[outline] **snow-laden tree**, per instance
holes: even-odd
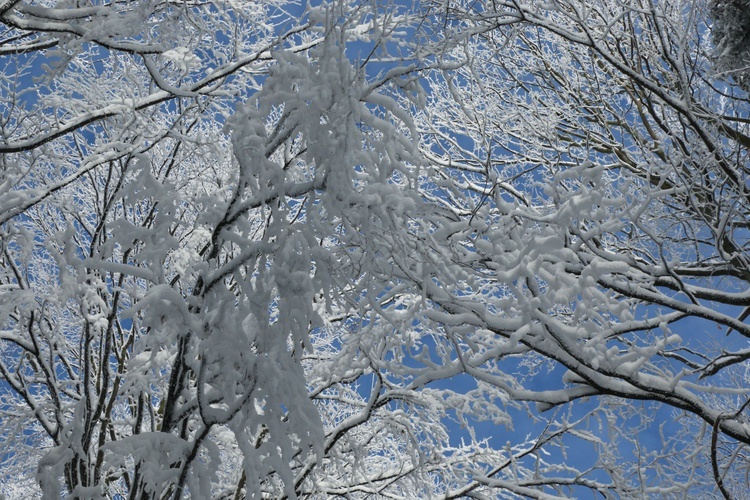
[[[385,3],[336,1],[303,8],[293,2],[8,2],[1,6],[0,244],[0,492],[11,498],[292,498],[296,497],[553,498],[598,493],[605,498],[731,494],[745,492],[750,427],[745,423],[748,284],[747,96],[738,89],[713,83],[708,7],[697,2],[550,1]],[[510,432],[523,419],[535,422],[528,437]],[[640,437],[658,428],[659,443]],[[672,423],[660,426],[665,407]]]
[[[2,7],[2,169],[0,173],[0,420],[0,486],[10,498],[215,498],[384,495],[408,498],[456,495],[477,488],[472,476],[487,469],[510,470],[515,458],[532,454],[555,436],[518,441],[496,450],[470,429],[475,421],[511,422],[503,406],[510,401],[490,387],[460,387],[443,381],[457,374],[453,366],[441,367],[443,333],[418,326],[427,301],[419,284],[394,271],[395,262],[413,258],[431,209],[420,196],[421,154],[416,126],[403,102],[419,107],[425,95],[413,78],[427,67],[408,46],[420,20],[416,13],[394,5],[332,3],[304,9],[294,2],[153,2],[10,2]],[[506,484],[523,492],[510,475]],[[456,439],[459,424],[469,430]]]
[[[453,264],[427,281],[427,296],[439,307],[429,316],[456,332],[456,361],[478,380],[496,381],[482,371],[488,362],[514,355],[559,367],[560,378],[552,383],[546,371],[496,384],[512,399],[536,402],[541,412],[591,399],[630,402],[608,414],[633,422],[634,402],[650,401],[668,409],[690,432],[676,432],[665,420],[660,440],[645,441],[621,427],[621,452],[629,439],[634,447],[618,458],[620,496],[642,497],[651,495],[743,497],[747,492],[749,426],[747,372],[750,299],[750,190],[748,161],[750,100],[744,91],[713,80],[710,11],[706,3],[675,1],[598,1],[554,0],[547,2],[455,2],[434,4],[433,13],[444,16],[444,52],[431,51],[442,66],[459,68],[427,76],[430,95],[419,121],[425,155],[434,166],[431,201],[453,211],[456,223],[440,225],[430,236],[433,248],[452,249]]]

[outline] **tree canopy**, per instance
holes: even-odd
[[[742,496],[748,489],[750,314],[750,105],[745,77],[746,25],[742,1],[616,0],[353,2],[119,1],[8,0],[0,6],[0,492],[8,498],[82,499],[275,498],[612,498]]]

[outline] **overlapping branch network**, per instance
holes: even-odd
[[[334,2],[304,9],[284,3],[219,2],[3,3],[0,55],[6,67],[0,79],[0,459],[11,496],[42,490],[50,497],[171,498],[315,497],[538,498],[577,497],[585,490],[623,497],[706,494],[710,476],[725,497],[745,490],[746,409],[750,290],[747,94],[731,78],[714,72],[709,8],[699,2],[637,2],[553,0],[548,2],[424,2],[414,5]],[[634,437],[654,427],[652,402],[681,415],[657,448]],[[585,460],[567,453],[584,446],[593,451]],[[512,436],[514,424],[529,436]]]
[[[726,73],[723,80],[714,77],[709,6],[698,2],[594,2],[556,1],[434,5],[467,35],[454,37],[454,50],[445,58],[465,64],[458,74],[447,72],[430,80],[436,103],[423,118],[427,155],[444,168],[443,179],[461,179],[463,184],[449,192],[456,216],[467,221],[462,229],[456,224],[437,245],[464,247],[464,259],[456,263],[473,271],[457,293],[448,294],[439,285],[431,295],[445,310],[443,322],[471,322],[497,333],[508,352],[532,351],[565,367],[568,385],[555,391],[520,389],[515,397],[536,401],[545,409],[594,395],[661,402],[694,416],[742,450],[748,443],[745,386],[735,382],[747,368],[750,259],[748,240],[750,197],[748,161],[747,96]],[[722,458],[704,438],[701,446],[712,449],[713,475],[726,497],[744,490],[725,478],[747,467],[736,449]],[[435,184],[435,204],[446,198]],[[497,298],[488,308],[487,297]]]

